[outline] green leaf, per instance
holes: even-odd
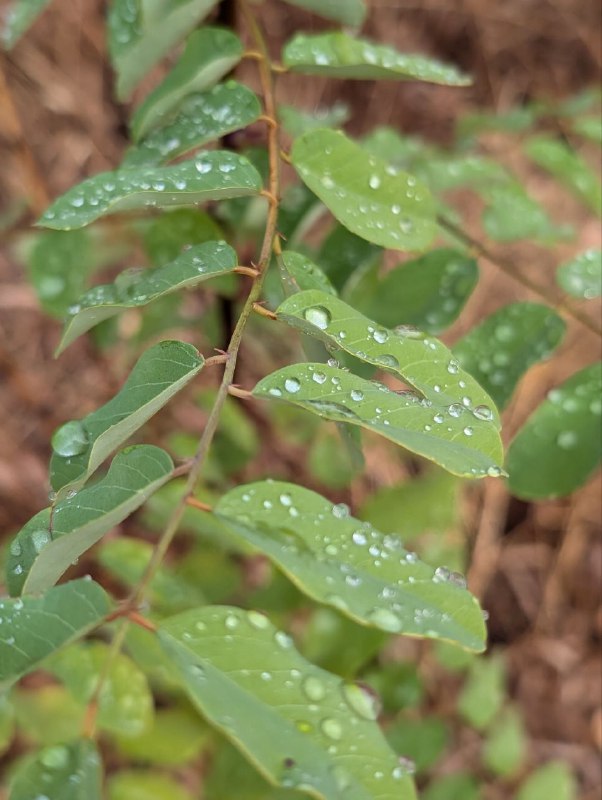
[[[513,242],[518,240],[531,238],[547,240],[555,240],[564,234],[564,229],[554,225],[549,218],[546,212],[535,200],[531,198],[519,184],[511,183],[492,186],[487,192],[487,198],[488,204],[483,215],[483,223],[486,233],[494,240],[504,242]]]
[[[490,729],[483,750],[483,761],[488,768],[497,775],[504,777],[511,777],[519,770],[525,759],[528,742],[522,718],[518,709],[511,707],[506,707]]]
[[[315,289],[329,294],[336,295],[336,291],[329,279],[322,269],[304,255],[287,250],[282,253],[282,263],[286,271],[296,290],[306,290]]]
[[[193,800],[193,795],[184,785],[173,777],[157,770],[119,770],[111,775],[107,782],[107,800]]]
[[[423,700],[425,692],[423,683],[414,664],[407,662],[392,661],[382,664],[378,664],[373,670],[362,676],[362,680],[370,686],[380,698],[384,709],[389,712],[396,712],[403,708],[411,708],[419,706]]]
[[[43,591],[54,584],[71,564],[108,532],[142,505],[149,496],[172,477],[174,463],[166,452],[152,445],[140,445],[127,448],[116,455],[103,479],[70,495],[55,505],[51,517],[48,509],[34,516],[21,530],[11,544],[7,570],[7,582],[11,594],[35,593]]]
[[[520,788],[515,800],[576,800],[578,791],[575,779],[568,764],[560,761],[552,761],[540,767],[530,775]]]
[[[39,751],[31,758],[25,760],[16,773],[10,787],[10,800],[41,800],[102,800],[102,767],[100,755],[94,742],[89,739],[81,739],[69,743],[50,746]]]
[[[321,800],[371,800],[377,795],[382,800],[404,800],[416,797],[411,780],[388,747],[375,721],[377,711],[370,697],[359,686],[348,684],[307,661],[296,652],[289,637],[281,631],[277,631],[263,614],[227,607],[212,607],[187,612],[162,623],[158,633],[161,644],[192,701],[213,726],[217,727],[272,784],[304,791]]]
[[[339,290],[343,290],[353,278],[356,273],[364,273],[372,268],[377,268],[383,256],[383,249],[370,243],[347,230],[343,225],[337,224],[332,229],[321,245],[318,257],[319,264],[333,284]]]
[[[319,200],[304,184],[295,182],[286,188],[282,197],[279,211],[278,226],[282,236],[286,241],[289,248],[295,247],[303,240],[305,235],[313,226],[316,221],[327,212],[326,208]]]
[[[389,327],[400,325],[413,325],[430,333],[439,333],[449,327],[457,318],[480,279],[476,261],[463,253],[446,248],[438,248],[425,255],[394,268],[379,282],[373,295],[362,308],[378,322]]]
[[[324,486],[328,488],[341,489],[347,488],[356,473],[348,451],[342,444],[339,437],[323,432],[315,439],[310,448],[307,456],[309,469],[312,475]]]
[[[376,80],[417,80],[452,86],[465,86],[471,83],[470,78],[454,67],[420,55],[410,55],[399,53],[392,47],[381,45],[340,32],[309,35],[300,33],[287,43],[283,51],[283,62],[291,71],[325,76],[333,78]]]
[[[427,247],[434,237],[436,231],[434,202],[428,190],[413,177],[395,169],[379,158],[370,155],[341,132],[323,129],[309,132],[295,140],[291,154],[292,162],[301,179],[322,201],[339,221],[352,232],[370,242],[394,249],[415,250]]]
[[[192,709],[175,707],[160,710],[156,712],[152,726],[137,736],[121,736],[117,738],[117,744],[120,752],[130,760],[160,766],[179,766],[198,758],[203,747],[207,744],[208,730],[205,724]]]
[[[256,95],[250,89],[233,81],[228,81],[204,92],[191,95],[184,100],[175,118],[163,126],[151,131],[127,152],[121,165],[122,169],[131,169],[146,165],[159,165],[234,131],[244,128],[256,120],[261,115],[261,105]]]
[[[326,127],[331,128],[341,127],[348,121],[350,114],[349,108],[346,104],[338,102],[332,106],[315,108],[311,111],[306,111],[292,105],[278,105],[278,116],[284,129],[291,137],[295,138],[308,131]]]
[[[457,773],[442,777],[430,783],[423,793],[423,800],[479,800],[480,796],[479,787],[474,777],[465,773]]]
[[[102,173],[86,180],[69,190],[52,204],[41,217],[38,225],[59,230],[69,230],[82,227],[107,214],[124,211],[192,205],[209,200],[241,197],[258,194],[262,187],[262,181],[258,172],[246,158],[230,151],[201,152],[197,157],[168,167],[141,167]]]
[[[10,747],[14,735],[15,723],[14,719],[15,715],[13,702],[8,697],[6,693],[0,696],[0,755],[4,754]]]
[[[78,642],[63,650],[45,663],[44,668],[61,680],[80,704],[85,705],[92,699],[101,674],[104,678],[102,690],[98,699],[97,723],[102,729],[131,736],[138,735],[150,727],[153,716],[153,700],[146,676],[127,656],[120,654],[109,656],[110,650],[109,645],[99,642]],[[108,672],[104,673],[106,664],[110,664]]]
[[[472,664],[468,676],[458,700],[458,711],[464,720],[481,732],[489,727],[504,703],[506,694],[505,687],[505,669],[503,661],[499,656],[494,655],[486,659],[476,659]]]
[[[5,49],[10,50],[33,23],[38,16],[50,2],[50,0],[13,0],[11,7],[3,12],[3,21],[1,37]]]
[[[61,647],[85,635],[101,623],[110,610],[109,600],[103,589],[96,583],[88,579],[81,579],[52,588],[41,597],[11,598],[0,599],[0,618],[3,622],[3,634],[7,638],[0,638],[0,683],[9,685],[23,675],[38,667],[41,661]]]
[[[363,23],[367,13],[367,8],[364,0],[346,0],[342,3],[341,0],[285,0],[290,4],[313,12],[323,17],[337,21],[345,25],[357,27]]]
[[[548,393],[547,398],[528,419],[511,444],[507,458],[507,468],[510,476],[509,483],[512,493],[523,498],[536,499],[564,496],[569,494],[584,483],[598,466],[602,457],[602,443],[600,439],[600,417],[602,410],[602,371],[599,363],[585,368]]]
[[[107,456],[125,442],[179,391],[197,375],[203,367],[204,359],[192,345],[183,342],[166,340],[156,344],[143,353],[120,390],[110,401],[81,420],[70,421],[57,430],[53,437],[53,453],[50,464],[50,479],[53,490],[64,495],[67,490],[79,489],[105,460]]]
[[[167,52],[197,26],[208,14],[219,0],[146,0],[133,3],[128,0],[112,0],[108,15],[108,42],[111,59],[117,74],[117,97],[122,100],[128,96],[136,85]]]
[[[464,370],[472,374],[487,391],[499,409],[503,409],[510,399],[519,381],[531,366],[549,357],[564,337],[566,325],[559,315],[546,305],[523,302],[505,306],[485,319],[454,346],[454,353]]]
[[[499,429],[499,420],[491,399],[471,376],[462,370],[447,347],[437,340],[407,326],[392,331],[381,327],[339,299],[318,290],[300,292],[284,300],[276,312],[278,318],[304,332],[317,337],[331,348],[338,348],[361,360],[391,373],[414,387],[436,406],[455,406],[445,411],[466,424],[476,418],[482,421],[491,421]]]
[[[417,772],[423,772],[433,765],[441,755],[448,743],[450,733],[447,725],[440,719],[432,717],[424,719],[412,719],[400,718],[386,730],[387,739],[391,745],[402,757],[410,759],[414,764]]]
[[[326,670],[351,680],[369,663],[373,661],[388,639],[388,633],[376,628],[359,626],[351,619],[342,615],[339,611],[329,607],[318,607],[313,612],[307,623],[300,633],[299,649],[305,658]],[[303,605],[303,601],[296,604],[296,609]],[[292,585],[282,576],[290,588]]]
[[[149,94],[136,110],[132,117],[131,126],[132,139],[137,142],[148,134],[151,129],[163,126],[178,109],[187,95],[209,89],[230,72],[239,61],[243,52],[243,46],[238,36],[228,29],[208,26],[194,31],[188,37],[184,51],[175,65],[160,84]]]
[[[557,283],[569,294],[580,299],[592,299],[598,297],[602,294],[602,250],[589,249],[559,267],[556,276]]]
[[[574,131],[579,135],[590,140],[599,145],[602,145],[602,120],[598,114],[593,116],[585,116],[572,120],[571,124]]]
[[[205,212],[199,209],[184,208],[165,212],[150,221],[149,225],[143,229],[142,233],[144,249],[153,265],[159,267],[178,258],[182,250],[191,246],[224,239],[224,233],[215,220]]]
[[[194,288],[205,280],[232,272],[238,261],[236,252],[223,241],[214,241],[191,247],[171,262],[156,268],[144,270],[127,270],[119,275],[113,283],[94,287],[79,298],[76,304],[70,307],[62,338],[56,351],[56,356],[67,348],[75,339],[99,323],[129,308],[138,308],[164,296],[186,289]]]
[[[99,551],[97,560],[100,565],[128,587],[134,588],[141,579],[150,560],[154,547],[149,543],[141,540],[122,537],[104,542]],[[198,585],[184,580],[176,575],[165,566],[160,566],[156,572],[149,586],[148,597],[154,612],[165,614],[172,614],[206,602],[203,594]]]
[[[369,381],[323,363],[303,363],[282,368],[262,379],[253,390],[253,396],[279,400],[299,406],[321,417],[338,422],[344,422],[371,430],[413,452],[437,463],[452,473],[471,478],[501,475],[502,446],[495,422],[491,421],[491,408],[487,408],[487,419],[461,406],[434,403],[411,391],[396,392],[381,384]]]
[[[535,163],[573,191],[587,206],[599,216],[602,216],[602,188],[595,172],[582,157],[563,142],[550,135],[539,135],[530,138],[526,143],[525,148],[526,153]]]
[[[64,686],[57,684],[48,684],[32,689],[27,689],[20,686],[13,688],[10,695],[15,711],[16,719],[20,734],[30,743],[41,745],[59,744],[78,737],[83,725],[86,709],[77,702]]]
[[[269,481],[237,487],[224,495],[213,510],[236,534],[268,556],[293,582],[300,590],[319,602],[332,606],[357,622],[389,632],[455,641],[468,649],[479,650],[484,647],[485,630],[481,612],[475,599],[445,571],[433,569],[406,552],[398,538],[384,535],[367,523],[349,516],[349,508],[344,505],[334,505],[316,493],[293,484]]]

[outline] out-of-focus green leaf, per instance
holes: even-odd
[[[485,765],[496,774],[505,777],[511,777],[519,770],[526,757],[527,739],[522,718],[518,709],[511,707],[506,707],[495,721],[488,732],[483,751],[483,760]]]
[[[18,769],[11,782],[10,791],[10,800],[32,800],[32,798],[48,800],[102,800],[102,767],[100,755],[94,742],[90,739],[81,739],[68,743],[49,746],[39,751],[32,757],[25,760]]]
[[[101,480],[58,502],[51,513],[49,508],[34,516],[21,530],[12,542],[7,567],[7,583],[11,594],[34,594],[45,590],[56,582],[72,563],[109,531],[141,506],[149,496],[172,477],[173,463],[166,451],[151,445],[140,445],[127,448],[116,455],[105,477]]]
[[[78,702],[84,705],[90,701],[98,684],[100,674],[104,676],[102,690],[98,698],[97,724],[103,729],[130,736],[138,735],[150,727],[153,715],[153,700],[145,674],[124,654],[112,655],[109,662],[109,646],[101,641],[85,643],[79,642],[71,645],[45,662],[44,667],[62,681]],[[107,663],[111,663],[107,674],[103,671]]]
[[[465,773],[456,773],[439,778],[432,782],[428,786],[423,792],[423,800],[479,800],[480,796],[479,787],[474,777]]]
[[[308,453],[308,465],[311,473],[325,487],[336,489],[346,488],[353,478],[356,472],[351,461],[349,454],[338,436],[322,433],[313,442]]]
[[[525,145],[526,153],[535,163],[573,191],[587,206],[599,216],[602,215],[602,189],[598,178],[595,173],[583,158],[566,144],[550,135],[539,135],[530,138]]]
[[[171,262],[149,270],[127,271],[120,274],[113,283],[96,286],[81,296],[76,304],[70,307],[62,338],[56,352],[57,356],[78,337],[99,323],[129,308],[139,308],[157,299],[181,290],[193,288],[203,281],[232,272],[237,263],[237,253],[223,241],[209,242],[191,247]]]
[[[312,35],[298,34],[284,46],[282,63],[292,71],[307,74],[325,75],[332,78],[378,80],[417,80],[453,86],[465,86],[471,83],[471,79],[454,67],[420,55],[410,55],[397,52],[394,48],[354,37],[342,32],[329,32]]]
[[[175,65],[164,79],[145,99],[136,110],[131,121],[132,138],[136,142],[145,137],[152,128],[163,126],[180,106],[187,95],[209,89],[226,75],[240,60],[243,50],[241,40],[229,29],[206,26],[194,31],[188,37],[184,51]]]
[[[502,446],[496,422],[491,420],[492,410],[488,406],[486,419],[470,411],[466,413],[463,406],[438,405],[412,391],[395,392],[382,384],[363,379],[332,366],[319,363],[303,363],[282,368],[262,379],[253,390],[253,396],[282,401],[301,407],[323,418],[358,426],[373,431],[403,447],[436,463],[454,474],[475,479],[487,476],[498,477],[504,473],[499,465],[502,459]]]
[[[562,340],[567,326],[560,316],[546,305],[523,302],[506,306],[497,311],[471,330],[454,347],[454,354],[463,368],[477,379],[493,399],[499,409],[503,409],[507,404],[521,378],[532,365],[549,357]]]
[[[67,690],[63,685],[50,684],[27,690],[16,686],[11,692],[11,701],[15,710],[15,716],[20,734],[29,742],[40,745],[48,745],[57,744],[77,738],[82,728],[86,710]]]
[[[590,140],[599,145],[602,145],[602,120],[598,114],[593,116],[587,116],[579,117],[571,122],[573,130],[579,135]]]
[[[6,694],[0,695],[0,755],[2,755],[10,746],[14,733],[15,724],[14,719],[15,715],[13,703]]]
[[[414,250],[426,248],[435,236],[435,204],[427,188],[410,175],[396,170],[379,158],[370,155],[341,132],[326,129],[309,132],[295,140],[291,154],[292,162],[302,180],[322,201],[339,221],[352,232],[370,242],[394,249]]]
[[[147,0],[143,3],[126,0],[112,0],[108,15],[108,42],[111,59],[117,75],[117,97],[122,100],[128,96],[136,85],[166,54],[207,16],[219,0]]]
[[[67,490],[78,490],[110,454],[124,442],[200,372],[205,360],[192,345],[183,342],[166,340],[154,345],[142,354],[120,391],[107,403],[81,420],[70,421],[57,430],[53,437],[53,453],[50,464],[50,477],[52,489],[64,496]]]
[[[150,260],[154,266],[160,267],[178,258],[184,248],[224,239],[223,231],[211,216],[199,209],[191,209],[183,208],[171,211],[167,211],[152,220],[142,233],[144,249]]]
[[[264,553],[305,593],[317,601],[334,607],[356,622],[390,632],[456,641],[468,649],[479,650],[483,649],[485,632],[481,611],[474,597],[440,570],[434,570],[403,549],[399,541],[350,516],[348,507],[342,504],[334,505],[316,493],[290,483],[267,481],[238,487],[225,494],[213,510],[234,532]]]
[[[413,664],[405,662],[390,662],[380,665],[363,676],[362,680],[375,690],[377,696],[381,699],[384,709],[389,712],[396,712],[402,709],[416,707],[422,701],[424,694],[423,683],[419,676],[416,668]]]
[[[294,5],[315,13],[325,18],[334,20],[348,26],[360,26],[366,17],[367,11],[365,0],[327,0],[286,0],[289,4]]]
[[[400,325],[413,325],[432,334],[440,333],[455,321],[477,284],[479,275],[476,260],[456,250],[442,248],[433,250],[424,256],[405,263],[388,272],[378,285],[373,295],[362,308],[377,321],[389,327]]]
[[[547,398],[534,412],[512,442],[508,452],[507,463],[510,488],[513,494],[523,498],[538,499],[568,495],[586,481],[600,463],[602,456],[602,441],[600,435],[602,404],[602,366],[598,363],[582,369],[548,394]]]
[[[488,190],[486,195],[488,204],[483,214],[483,224],[486,232],[492,239],[503,242],[511,242],[523,239],[532,239],[555,240],[565,235],[568,229],[557,226],[550,220],[544,208],[527,194],[520,184],[512,182],[507,184],[495,185]]]
[[[281,258],[283,267],[287,274],[286,278],[291,281],[296,290],[302,290],[316,289],[331,294],[336,295],[336,291],[329,279],[322,269],[305,256],[301,254],[290,251],[284,251]]]
[[[336,224],[322,243],[317,260],[329,279],[338,290],[343,290],[357,272],[363,273],[367,269],[378,266],[382,258],[383,249],[354,234],[342,225]]]
[[[120,736],[117,740],[119,751],[129,759],[138,762],[151,764],[157,766],[179,766],[185,764],[198,757],[203,747],[207,742],[209,734],[207,727],[200,717],[190,709],[174,707],[160,710],[156,712],[152,726],[137,736]]]
[[[110,775],[107,782],[107,800],[193,800],[193,794],[179,781],[167,774],[156,770],[120,770]]]
[[[127,152],[120,169],[134,169],[142,166],[162,164],[203,145],[249,125],[257,119],[261,113],[261,106],[257,97],[250,89],[233,81],[228,81],[204,92],[191,95],[184,100],[175,117],[164,125],[151,131]]]
[[[417,772],[423,772],[435,763],[442,753],[446,746],[449,738],[449,731],[447,726],[442,720],[432,717],[424,719],[409,719],[401,718],[386,729],[387,740],[400,756],[410,759],[414,764]]]
[[[232,398],[228,398],[222,407],[219,427],[211,447],[211,457],[219,466],[220,471],[225,475],[232,475],[243,469],[254,456],[260,451],[260,439],[255,426],[239,403]],[[197,400],[201,408],[209,413],[214,405],[216,397],[216,390],[205,390],[197,395]]]
[[[4,16],[1,34],[2,43],[7,50],[11,49],[44,9],[49,4],[50,0],[13,0],[9,9],[4,12]]]
[[[376,711],[371,698],[359,686],[347,684],[307,661],[295,651],[289,636],[274,628],[264,615],[229,607],[212,607],[187,612],[162,623],[158,634],[162,645],[190,698],[212,725],[218,728],[274,785],[303,790],[322,800],[368,800],[377,795],[384,800],[403,800],[415,797],[412,782],[387,746],[375,720]]]
[[[364,316],[338,298],[314,290],[298,293],[286,299],[276,311],[278,318],[310,335],[318,337],[332,348],[338,348],[359,359],[393,374],[418,390],[437,407],[450,406],[444,411],[455,419],[462,419],[467,424],[474,418],[492,423],[495,428],[499,428],[499,419],[491,398],[468,373],[461,369],[445,345],[406,325],[394,330],[385,329]],[[352,397],[357,404],[362,398]]]
[[[433,650],[437,662],[450,672],[455,673],[463,673],[473,663],[475,656],[471,653],[462,649],[451,643],[445,642],[435,642]]]
[[[278,227],[289,248],[293,248],[303,241],[305,235],[319,218],[328,212],[326,208],[315,195],[303,183],[293,183],[284,190],[279,211]]]
[[[308,131],[326,127],[330,128],[341,127],[348,121],[350,113],[348,106],[339,102],[330,107],[317,108],[312,111],[305,111],[295,106],[281,104],[278,108],[278,116],[285,131],[294,138],[300,136]]]
[[[575,779],[569,767],[565,762],[552,761],[539,768],[530,775],[522,785],[517,793],[516,800],[577,800],[577,787]]]
[[[538,117],[538,110],[535,105],[512,108],[503,113],[479,112],[465,113],[458,116],[458,134],[460,139],[470,138],[482,133],[492,132],[519,133],[528,130]]]
[[[216,200],[257,195],[263,186],[258,172],[246,158],[230,151],[201,152],[194,158],[174,165],[161,167],[147,166],[101,173],[78,184],[56,200],[44,213],[38,222],[40,226],[60,230],[69,230],[82,227],[105,215],[117,212],[192,205],[209,200]]]
[[[503,661],[499,656],[494,655],[487,658],[477,659],[472,663],[468,676],[458,700],[458,710],[461,716],[471,725],[479,731],[487,729],[491,724],[501,708],[505,699],[505,669]]]
[[[558,284],[569,294],[580,299],[592,299],[602,294],[602,250],[589,249],[559,267],[556,276]]]
[[[23,675],[38,667],[41,661],[62,647],[84,636],[101,622],[110,610],[109,598],[101,587],[90,579],[81,579],[52,588],[40,597],[12,598],[0,598],[0,614],[7,637],[0,639],[0,684],[9,685]]]

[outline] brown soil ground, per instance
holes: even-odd
[[[569,761],[578,772],[584,800],[599,798],[602,713],[600,645],[602,640],[600,510],[600,486],[597,478],[569,499],[535,505],[511,499],[499,482],[470,491],[466,502],[467,528],[473,551],[470,584],[490,611],[491,642],[504,647],[510,666],[511,695],[522,707],[530,735],[532,764],[558,757]],[[289,77],[284,84],[287,102],[310,107],[342,99],[353,108],[351,131],[361,133],[379,122],[444,143],[449,140],[455,121],[466,109],[485,106],[502,109],[531,98],[564,97],[597,81],[601,62],[599,6],[592,0],[421,0],[372,0],[372,15],[365,31],[374,39],[395,44],[401,49],[425,52],[459,64],[476,77],[475,87],[461,91],[413,84],[331,83]],[[28,195],[34,211],[84,177],[116,165],[124,148],[126,111],[111,99],[111,74],[106,62],[101,1],[56,0],[21,43],[2,61],[6,86],[0,86],[0,212],[10,212]],[[17,233],[11,231],[0,259],[0,531],[9,536],[46,502],[49,435],[62,420],[83,415],[109,397],[119,383],[120,366],[111,365],[84,341],[72,347],[68,358],[52,360],[59,326],[42,314],[10,250]],[[502,250],[525,273],[550,282],[557,261],[599,241],[599,226],[578,204],[530,168],[507,138],[496,134],[486,142],[487,149],[505,158],[556,218],[574,223],[579,239],[552,252],[526,244]],[[598,338],[573,321],[559,355],[530,372],[506,416],[507,439],[551,386],[600,355]],[[508,301],[537,298],[484,261],[481,281],[462,318],[445,339],[451,342],[476,321]],[[266,3],[264,18],[274,47],[301,26],[322,26],[317,19],[273,0]],[[395,466],[374,458],[371,486],[396,480]],[[454,769],[472,761],[470,740],[450,756]],[[472,198],[459,197],[465,216],[476,221],[479,209]],[[492,785],[486,791],[489,799],[511,797],[509,791]],[[365,485],[354,487],[354,500],[361,500]],[[275,458],[288,459],[278,446]],[[17,227],[28,223],[26,211]]]

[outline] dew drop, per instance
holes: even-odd
[[[485,421],[489,421],[493,420],[493,413],[491,409],[486,405],[479,405],[474,408],[472,414],[478,419]]]
[[[368,618],[376,625],[384,630],[391,632],[399,632],[402,627],[401,620],[390,610],[383,608],[375,608],[368,614]]]
[[[331,322],[331,314],[324,306],[316,306],[305,309],[304,316],[308,322],[321,330],[325,330]]]
[[[559,433],[556,440],[557,445],[562,449],[566,450],[571,449],[577,444],[578,440],[577,434],[573,431],[567,430]]]
[[[279,500],[282,505],[286,507],[290,507],[292,504],[292,499],[291,495],[287,493],[284,493],[279,496]]]
[[[364,396],[363,392],[355,389],[351,391],[350,395],[352,400],[355,401],[359,402],[359,401],[363,400]]]
[[[70,457],[78,455],[82,453],[86,450],[88,444],[89,438],[87,431],[81,421],[74,420],[66,423],[54,432],[52,439],[52,445],[54,452],[63,457]]]
[[[260,630],[268,628],[270,624],[268,619],[265,615],[255,611],[248,611],[247,614],[247,618],[251,626],[255,628]]]
[[[333,506],[332,511],[333,516],[338,519],[342,519],[349,516],[349,508],[345,503],[341,503]]]
[[[461,416],[464,411],[464,407],[459,404],[453,404],[448,407],[448,412],[451,416],[456,418]]]
[[[469,437],[473,435],[474,431],[473,427],[467,426],[463,429],[464,436],[465,435]]]
[[[356,684],[349,683],[344,685],[342,691],[345,699],[349,706],[360,716],[365,719],[373,721],[376,720],[381,709],[381,705],[378,697],[369,687]]]
[[[313,702],[318,702],[324,698],[326,694],[326,689],[322,681],[316,677],[312,676],[308,676],[302,683],[302,690],[309,700]]]
[[[376,329],[372,335],[373,339],[378,343],[383,344],[388,340],[389,336],[388,332],[383,329]]]
[[[312,375],[312,380],[320,385],[326,382],[327,378],[327,377],[324,373],[320,372],[314,372]]]
[[[285,390],[290,393],[295,393],[299,391],[301,386],[300,381],[296,378],[286,378],[284,385]]]
[[[327,737],[334,740],[341,740],[343,733],[343,728],[340,722],[332,718],[325,718],[320,724],[320,728]]]
[[[67,766],[69,759],[69,754],[67,748],[63,746],[55,746],[44,749],[40,756],[40,762],[46,767],[50,769],[61,769]]]

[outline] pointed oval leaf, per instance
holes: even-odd
[[[229,151],[212,151],[199,154],[196,158],[166,167],[141,167],[102,173],[88,179],[67,191],[48,208],[37,223],[41,226],[60,230],[69,230],[82,227],[107,214],[123,211],[192,205],[208,200],[242,197],[257,194],[262,188],[261,177],[253,165],[244,157]]]
[[[117,75],[117,97],[122,100],[128,96],[136,85],[154,65],[162,59],[170,49],[189,33],[213,8],[219,0],[147,0],[143,3],[129,0],[111,0],[108,16],[108,40],[110,56]]]
[[[27,758],[18,769],[10,785],[10,800],[78,800],[102,800],[102,765],[100,755],[94,742],[86,738],[74,742],[49,746],[37,752],[33,758]]]
[[[437,405],[411,391],[398,393],[378,384],[328,365],[307,363],[289,366],[278,370],[260,381],[253,391],[253,396],[281,400],[301,407],[324,418],[359,426],[375,432],[413,452],[437,463],[452,473],[471,478],[501,475],[502,445],[496,425],[489,419],[482,419],[462,407]]]
[[[287,250],[283,252],[281,258],[283,266],[289,278],[296,290],[307,290],[314,289],[330,295],[336,295],[336,291],[329,279],[322,269],[310,260],[307,256]]]
[[[163,126],[150,131],[139,143],[127,152],[120,168],[130,169],[144,165],[159,165],[234,131],[244,128],[256,120],[261,115],[261,106],[256,94],[243,85],[231,80],[205,92],[192,94],[184,100],[175,118]]]
[[[292,162],[301,179],[322,201],[339,221],[352,232],[370,242],[394,249],[413,250],[425,248],[433,239],[436,231],[435,204],[427,188],[411,176],[394,168],[375,156],[370,155],[342,133],[327,129],[307,132],[295,141],[291,153]]]
[[[556,276],[558,284],[569,294],[580,299],[592,299],[598,297],[602,294],[602,250],[589,249],[559,267]]]
[[[120,274],[113,283],[94,287],[80,297],[77,303],[69,308],[69,315],[66,321],[61,341],[56,351],[56,356],[67,348],[76,338],[102,321],[119,313],[125,309],[140,307],[166,295],[185,289],[193,288],[203,281],[232,271],[238,263],[237,253],[223,241],[217,242],[213,241],[190,247],[173,261],[160,267],[144,270],[128,270]]]
[[[111,607],[108,596],[98,584],[85,578],[49,589],[42,597],[10,598],[0,598],[0,618],[3,622],[0,640],[0,684],[5,688],[23,675],[38,667],[41,661],[61,647],[82,637],[100,624],[109,612]]]
[[[577,800],[578,794],[577,783],[569,765],[564,761],[550,761],[531,773],[521,786],[516,796],[516,800],[555,800]]]
[[[567,495],[583,484],[599,465],[602,457],[602,444],[600,433],[602,406],[602,364],[596,363],[578,372],[558,387],[549,392],[547,398],[528,419],[511,444],[508,452],[507,465],[510,489],[517,496],[530,499],[558,497]]]
[[[373,700],[360,687],[350,684],[310,663],[295,650],[289,637],[281,631],[277,631],[263,614],[227,607],[207,607],[189,611],[163,622],[158,634],[161,645],[190,698],[212,725],[219,729],[271,783],[304,792],[322,800],[408,800],[414,800],[415,794],[411,779],[387,744],[375,720],[377,712]]]
[[[76,642],[55,655],[44,664],[44,669],[56,676],[68,689],[75,699],[85,706],[92,698],[101,674],[103,674],[103,688],[98,699],[97,724],[102,729],[128,736],[138,736],[151,726],[154,708],[152,694],[145,674],[124,654],[110,654],[110,646],[97,640],[96,642]]]
[[[32,24],[40,13],[44,10],[45,6],[49,4],[50,0],[13,0],[9,9],[3,12],[3,24],[1,34],[2,43],[7,50],[11,49]]]
[[[208,743],[210,730],[196,712],[188,706],[160,708],[154,715],[152,727],[137,736],[118,736],[116,743],[119,752],[130,760],[158,766],[177,767],[197,759]]]
[[[291,137],[295,138],[308,131],[323,128],[332,128],[341,127],[349,120],[350,114],[349,108],[346,104],[338,102],[330,107],[319,107],[309,111],[290,105],[278,105],[278,116],[284,129]]]
[[[485,643],[485,628],[481,611],[475,598],[445,570],[436,570],[417,560],[416,555],[405,550],[396,536],[382,534],[370,524],[349,516],[349,509],[343,504],[334,505],[316,493],[290,483],[267,481],[237,487],[222,497],[213,510],[240,536],[274,561],[301,590],[317,601],[334,607],[361,624],[404,635],[446,639],[473,650],[483,650]]]
[[[397,330],[389,330],[373,322],[339,299],[318,290],[296,293],[282,302],[276,312],[278,318],[310,335],[318,337],[331,348],[335,347],[395,375],[408,383],[437,405],[458,404],[462,407],[465,420],[477,407],[480,417],[488,416],[484,406],[489,409],[491,419],[499,426],[498,416],[492,400],[471,375],[461,369],[451,353],[443,343],[409,326],[403,326]]]
[[[195,31],[188,37],[184,51],[178,61],[165,78],[145,99],[136,110],[132,118],[131,125],[132,138],[136,142],[146,136],[151,129],[162,126],[178,108],[187,95],[197,92],[201,92],[211,87],[228,74],[239,61],[243,52],[243,47],[239,37],[227,29],[207,26]]]
[[[67,450],[65,450],[65,439],[58,436],[64,446],[54,450],[50,464],[50,479],[53,490],[62,494],[68,490],[79,489],[110,454],[120,446],[193,378],[199,373],[205,360],[192,345],[180,341],[161,341],[147,350],[138,360],[120,391],[107,403],[81,420],[68,422],[70,429],[79,432],[76,441],[81,443],[81,451],[73,453],[80,448],[67,436]],[[64,430],[64,426],[57,431],[57,435]]]
[[[564,321],[548,306],[525,302],[508,305],[494,313],[473,329],[454,346],[454,353],[463,368],[475,376],[492,397],[498,408],[504,409],[521,378],[532,365],[549,357],[562,340],[566,329]]]
[[[300,33],[287,43],[283,52],[283,62],[291,71],[328,76],[332,78],[378,80],[417,80],[453,86],[468,86],[472,80],[454,67],[424,56],[403,54],[389,46],[381,45],[340,32],[309,35]]]
[[[383,257],[383,249],[355,235],[342,225],[336,224],[323,241],[317,258],[321,267],[336,288],[340,291],[344,291],[357,273],[363,274],[372,269],[378,269]]]
[[[510,242],[526,239],[533,238],[545,241],[554,241],[564,235],[567,229],[553,224],[544,208],[535,200],[527,194],[521,184],[510,183],[491,186],[486,193],[488,204],[483,214],[483,223],[486,233],[494,240],[504,242]]]
[[[140,507],[148,497],[172,477],[174,463],[166,452],[152,445],[139,445],[123,450],[115,456],[106,476],[96,483],[68,496],[54,506],[51,518],[46,526],[40,526],[42,512],[27,523],[12,542],[7,566],[8,586],[11,594],[41,592],[54,584],[70,565],[106,533]]]
[[[346,25],[359,27],[365,19],[367,12],[367,8],[364,0],[326,0],[285,0],[290,4],[313,12],[325,18],[334,20]]]

